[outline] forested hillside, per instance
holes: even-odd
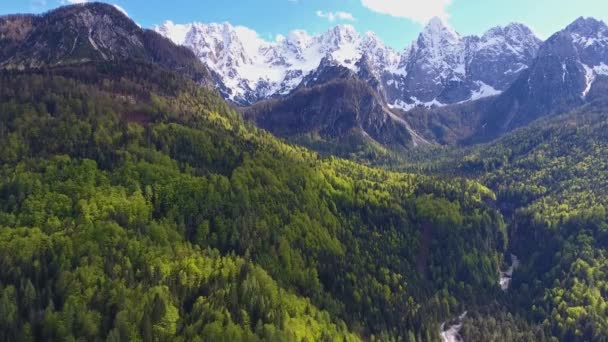
[[[543,48],[547,63],[534,62],[532,71],[520,69],[516,89],[495,97],[436,108],[416,108],[402,113],[389,109],[382,89],[363,82],[346,67],[308,74],[305,85],[290,94],[238,110],[217,94],[218,73],[200,62],[199,55],[139,26],[112,5],[93,3],[62,7],[40,15],[0,16],[0,341],[448,341],[461,335],[466,341],[606,341],[608,334],[608,162],[608,131],[605,65],[565,58],[577,67],[551,62],[562,43]],[[606,31],[600,21],[579,19],[564,32],[585,33],[564,41],[582,45],[584,35],[593,43],[580,46],[605,57],[595,46]],[[480,145],[454,146],[498,137],[495,141]],[[527,75],[534,75],[535,93]],[[576,107],[573,113],[557,115]]]
[[[485,302],[498,293],[497,272],[507,241],[505,226],[499,213],[489,206],[495,195],[481,184],[461,179],[443,179],[377,170],[335,158],[323,158],[302,148],[293,147],[246,123],[213,93],[154,65],[122,62],[88,64],[35,71],[7,71],[0,73],[0,321],[2,340],[243,340],[344,340],[401,338],[428,341],[439,340],[439,322]]]
[[[545,336],[553,336],[561,340],[603,340],[608,336],[607,303],[608,284],[605,279],[608,265],[606,258],[608,250],[608,218],[606,213],[608,184],[606,156],[608,152],[608,124],[605,100],[599,99],[572,113],[538,121],[490,144],[463,149],[459,148],[419,153],[411,159],[418,161],[408,168],[426,172],[457,175],[477,179],[496,192],[498,206],[509,224],[510,250],[518,256],[522,263],[513,279],[512,298],[512,311],[527,317],[527,322],[516,323],[538,325]],[[491,336],[477,331],[484,326],[496,324],[498,319],[491,318],[495,323],[488,321],[490,315],[476,317],[465,324],[464,336]]]

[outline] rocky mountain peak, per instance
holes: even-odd
[[[427,23],[422,32],[418,40],[422,39],[435,41],[438,40],[444,40],[448,42],[456,42],[460,40],[460,35],[446,22],[442,19],[438,17],[434,17]]]
[[[565,28],[565,31],[583,36],[592,36],[603,32],[607,30],[608,28],[604,22],[591,17],[579,17],[573,22]]]
[[[282,43],[290,45],[294,47],[299,51],[303,50],[306,47],[311,43],[312,37],[304,30],[293,30],[287,36],[287,38]]]
[[[321,39],[324,43],[331,44],[338,46],[342,44],[353,44],[357,43],[361,39],[359,34],[352,25],[339,25],[334,27],[325,33],[320,36]]]
[[[229,89],[224,96],[237,104],[248,105],[265,98],[286,95],[298,87],[307,75],[336,74],[332,71],[322,72],[328,65],[345,67],[374,83],[373,87],[380,90],[390,104],[407,103],[400,108],[407,109],[414,105],[439,105],[471,100],[495,94],[505,88],[533,60],[540,42],[527,27],[519,23],[491,30],[482,37],[463,37],[441,18],[433,18],[410,47],[400,53],[387,46],[373,33],[369,32],[362,35],[351,25],[336,26],[321,34],[313,36],[302,30],[296,30],[272,42],[262,40],[251,30],[226,24],[194,24],[178,25],[168,22],[156,28],[158,32],[178,43],[189,47],[215,72],[220,83],[219,88]],[[325,58],[327,63],[320,63]]]
[[[94,2],[64,6],[40,15],[26,16],[13,16],[8,19],[0,19],[0,35],[6,35],[6,39],[0,39],[0,69],[57,67],[95,62],[113,62],[130,61],[156,64],[171,69],[200,83],[211,83],[211,77],[202,62],[188,49],[177,46],[164,37],[153,31],[142,29],[121,9],[113,5]]]

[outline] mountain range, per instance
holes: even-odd
[[[299,31],[274,43],[260,42],[250,30],[225,24],[194,24],[172,29],[172,40],[153,30],[143,29],[110,4],[90,3],[61,7],[40,15],[0,15],[0,341],[481,341],[605,341],[608,336],[608,257],[608,96],[608,29],[602,21],[582,17],[542,42],[519,23],[493,29],[480,37],[462,37],[439,20],[432,20],[412,46],[397,54],[369,33],[362,37],[351,27],[338,27],[314,38]],[[201,49],[174,44],[193,36]],[[266,56],[276,64],[266,75]],[[223,33],[193,34],[197,29]]]
[[[240,105],[248,105],[269,98],[288,94],[297,88],[306,85],[306,76],[315,73],[320,74],[324,66],[343,66],[360,75],[369,75],[377,84],[377,88],[391,107],[407,110],[417,105],[438,106],[473,100],[497,94],[506,89],[520,73],[530,65],[537,52],[541,42],[527,26],[516,24],[493,28],[480,37],[470,36],[463,37],[438,18],[429,22],[416,41],[407,48],[399,52],[387,46],[371,31],[361,35],[350,25],[337,26],[320,35],[310,36],[305,31],[297,30],[275,42],[267,42],[260,39],[254,31],[243,27],[235,27],[228,23],[216,24],[196,23],[181,25],[168,21],[154,29],[178,44],[189,47],[217,76],[218,87],[226,98]]]
[[[264,41],[251,29],[226,23],[210,23],[175,24],[169,21],[150,30],[142,29],[116,8],[108,10],[101,4],[92,4],[84,8],[64,7],[44,16],[22,15],[0,17],[0,65],[5,69],[66,65],[83,62],[136,59],[163,65],[203,84],[214,86],[225,99],[240,107],[246,118],[276,134],[309,146],[312,140],[351,151],[384,148],[391,150],[438,144],[469,144],[491,140],[546,115],[565,112],[601,96],[608,72],[608,28],[603,22],[590,18],[580,18],[543,42],[525,25],[516,23],[490,29],[481,36],[461,36],[440,19],[432,19],[412,44],[399,52],[387,46],[371,31],[361,35],[350,25],[337,26],[322,34],[311,36],[304,31],[296,30],[274,42]],[[170,40],[182,47],[171,47]]]
[[[600,96],[608,61],[606,46],[607,27],[603,22],[590,18],[580,18],[561,31],[542,41],[525,25],[516,23],[490,29],[481,36],[461,36],[439,18],[431,20],[413,43],[400,52],[388,47],[371,31],[361,35],[350,25],[337,26],[322,34],[310,37],[305,31],[293,31],[286,37],[270,42],[259,39],[254,31],[227,23],[217,24],[196,23],[181,25],[169,21],[153,29],[178,44],[190,48],[198,58],[208,66],[217,88],[224,98],[243,108],[246,116],[262,127],[280,135],[300,141],[303,135],[314,136],[333,143],[346,141],[355,134],[363,145],[366,141],[388,147],[410,148],[421,145],[454,143],[467,144],[491,140],[542,116],[570,110]],[[325,94],[316,88],[334,81],[330,88],[334,89],[346,80],[364,82],[368,87],[355,87],[369,98],[375,98],[381,111],[357,106],[342,97],[349,93],[345,88],[336,93],[343,106],[328,103],[314,94]],[[401,126],[397,131],[378,127]]]

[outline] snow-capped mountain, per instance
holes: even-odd
[[[481,123],[486,140],[518,127],[525,125],[542,116],[566,112],[591,101],[595,98],[605,96],[605,90],[608,85],[608,27],[604,22],[591,18],[579,18],[564,29],[554,34],[544,42],[538,51],[537,57],[528,69],[522,72],[507,91],[499,97],[489,111],[489,118]]]
[[[521,71],[527,68],[534,59],[541,42],[530,29],[521,24],[511,24],[505,27],[492,28],[480,37],[474,36],[463,37],[436,17],[430,21],[418,38],[403,55],[401,74],[406,75],[402,83],[397,83],[396,87],[399,91],[393,94],[388,102],[407,110],[421,104],[427,106],[460,103],[500,94],[514,81]]]
[[[567,27],[565,35],[569,34],[576,51],[575,59],[584,70],[584,87],[581,96],[587,97],[598,76],[608,76],[608,27],[604,22],[591,18],[579,18]]]
[[[258,38],[255,32],[244,27],[234,26],[228,23],[216,24],[206,24],[198,23],[179,25],[168,21],[154,29],[178,44],[191,48],[195,53],[218,77],[221,82],[220,89],[225,88],[225,96],[237,104],[250,104],[275,95],[284,95],[295,89],[306,76],[319,67],[322,59],[326,57],[338,64],[356,71],[356,64],[361,58],[364,46],[374,52],[374,60],[383,63],[398,56],[395,52],[387,48],[373,35],[362,37],[351,25],[337,26],[322,35],[312,37],[302,30],[293,31],[286,37],[281,37],[274,42],[268,42]]]
[[[498,94],[509,86],[519,73],[530,65],[540,44],[540,40],[525,25],[517,24],[492,29],[480,37],[463,37],[437,18],[429,22],[416,41],[402,52],[398,52],[387,46],[372,32],[361,35],[350,25],[337,26],[320,35],[310,36],[305,31],[297,30],[272,42],[261,40],[253,30],[240,26],[233,26],[227,23],[217,24],[196,23],[180,25],[168,21],[154,29],[178,44],[189,47],[211,70],[216,76],[218,87],[226,98],[240,105],[248,105],[270,97],[285,95],[302,85],[307,75],[324,73],[319,67],[332,65],[345,67],[362,76],[366,80],[373,80],[374,86],[391,107],[397,107],[406,110],[418,105],[430,106],[457,103]],[[365,70],[359,69],[364,64]]]

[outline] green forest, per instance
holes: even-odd
[[[495,308],[469,318],[463,329],[463,337],[473,340],[487,339],[487,326],[496,326],[498,331],[503,323],[515,330],[542,331],[543,336],[565,341],[605,341],[608,336],[608,283],[605,278],[608,271],[608,224],[607,207],[608,165],[605,158],[608,153],[608,123],[606,119],[606,102],[599,100],[568,114],[546,118],[489,144],[464,148],[444,148],[431,151],[418,151],[409,155],[410,163],[399,169],[433,174],[461,176],[477,180],[496,192],[496,206],[504,216],[508,226],[510,250],[524,260],[512,284],[510,312],[524,318],[520,321],[504,322],[496,318]],[[509,337],[504,340],[519,340]]]
[[[96,2],[63,7],[38,15],[0,15],[0,341],[291,341],[298,342],[331,341],[450,342],[454,340],[504,342],[608,341],[608,126],[605,65],[591,67],[568,56],[561,61],[563,41],[520,73],[523,77],[495,98],[427,107],[414,96],[416,108],[406,112],[389,105],[376,75],[365,75],[367,56],[356,63],[357,76],[347,68],[330,69],[325,81],[307,76],[286,96],[240,102],[214,69],[205,66],[196,52],[141,27],[114,6]],[[606,26],[592,19],[592,34],[607,34]],[[450,81],[444,91],[459,92],[462,85]],[[538,78],[545,92],[534,90],[530,81]],[[575,94],[569,103],[561,94]],[[256,92],[272,86],[260,83]],[[304,75],[292,74],[290,82]]]
[[[212,90],[152,64],[132,61],[96,63],[0,73],[0,341],[441,341],[441,328],[465,311],[461,335],[468,341],[605,341],[608,336],[608,218],[606,213],[608,180],[608,131],[603,102],[592,103],[572,113],[544,119],[488,144],[468,147],[427,147],[400,155],[363,152],[350,161],[287,143],[248,122]],[[505,270],[511,252],[522,261],[507,292],[498,287],[499,270]]]
[[[34,71],[5,71],[0,76],[0,317],[2,341],[39,340],[106,341],[223,340],[332,341],[373,340],[439,341],[439,324],[467,308],[472,309],[502,295],[497,283],[497,272],[508,242],[507,225],[493,204],[496,194],[480,183],[467,179],[393,172],[319,154],[287,144],[247,123],[213,92],[156,67],[140,63],[103,63]]]

